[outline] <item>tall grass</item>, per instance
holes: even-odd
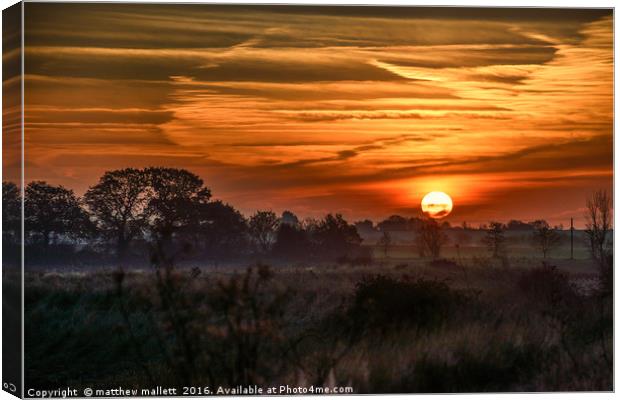
[[[604,284],[584,293],[574,283],[575,275],[547,264],[519,269],[468,259],[458,262],[413,263],[395,268],[389,264],[348,266],[328,265],[273,268],[258,264],[246,269],[207,271],[196,268],[160,270],[75,274],[28,273],[26,279],[26,378],[29,386],[44,388],[67,384],[73,387],[126,385],[137,388],[154,383],[173,385],[298,385],[303,384],[352,386],[357,393],[508,391],[612,390],[612,296]]]

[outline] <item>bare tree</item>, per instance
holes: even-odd
[[[544,220],[537,220],[531,223],[534,229],[533,231],[532,238],[533,243],[541,250],[544,258],[546,258],[550,250],[555,247],[560,243],[561,239],[555,228],[550,227],[548,223]]]
[[[586,224],[586,235],[592,256],[601,263],[606,259],[606,243],[607,235],[611,228],[611,198],[606,190],[598,190],[593,193],[590,198],[587,199],[586,204],[587,210],[585,214]]]
[[[102,235],[114,242],[116,249],[116,254],[119,260],[123,259],[132,241],[143,233],[146,223],[145,209],[148,202],[148,179],[143,170],[127,168],[120,170],[108,171],[102,176],[97,184],[89,188],[84,196],[84,200],[90,212],[96,219],[97,228]]]
[[[506,229],[505,225],[499,222],[491,221],[486,229],[486,236],[482,240],[492,254],[494,258],[499,258],[503,254],[504,248],[505,238],[504,233]]]
[[[430,218],[423,221],[419,226],[417,232],[417,238],[416,240],[421,256],[429,255],[434,259],[440,258],[439,257],[442,246],[447,243],[448,237],[437,222],[436,220]]]
[[[384,231],[382,237],[378,240],[377,244],[379,245],[383,252],[385,258],[386,256],[387,259],[389,250],[392,244],[392,239],[390,234],[386,231]]]
[[[270,250],[275,240],[276,231],[279,224],[279,220],[275,213],[271,211],[258,211],[253,215],[252,215],[249,221],[249,231],[261,252],[266,253]]]

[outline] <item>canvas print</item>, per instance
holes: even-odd
[[[613,391],[613,9],[181,4],[65,3],[25,2],[3,11],[3,297],[4,391],[27,397],[175,396],[596,391]]]

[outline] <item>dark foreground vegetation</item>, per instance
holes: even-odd
[[[587,229],[581,232],[579,257],[568,259],[567,232],[544,221],[493,223],[473,229],[466,224],[456,228],[431,220],[393,216],[375,226],[370,220],[350,224],[342,216],[329,214],[322,219],[301,221],[290,211],[279,217],[271,211],[259,211],[247,218],[229,205],[214,200],[200,178],[187,171],[167,168],[109,171],[81,199],[68,189],[34,181],[25,188],[25,363],[27,388],[52,389],[67,385],[76,388],[180,386],[351,386],[356,393],[594,390],[612,390],[613,262],[611,242],[611,200],[605,192],[597,192],[587,201]],[[20,200],[16,185],[3,185],[3,241],[5,279],[12,273],[10,266],[19,250]],[[15,280],[4,279],[4,292],[9,293]],[[516,251],[515,242],[527,250],[525,256]]]
[[[158,268],[154,271],[75,273],[29,273],[26,278],[26,377],[29,387],[52,388],[65,384],[75,387],[145,387],[157,385],[287,385],[352,386],[356,393],[419,392],[612,390],[612,294],[598,275],[570,274],[546,263],[534,268],[506,267],[469,261],[464,264],[441,261],[408,266],[395,265],[347,267],[334,265],[317,268],[296,267],[275,269],[260,264],[243,271]]]

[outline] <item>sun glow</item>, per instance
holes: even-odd
[[[421,205],[422,211],[429,217],[437,219],[445,217],[450,214],[453,208],[453,204],[452,200],[450,196],[443,192],[434,192],[427,193],[422,200]]]

